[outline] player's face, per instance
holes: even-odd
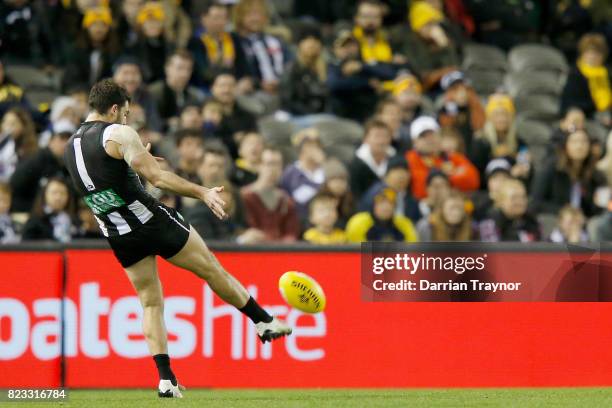
[[[124,106],[119,109],[118,108],[116,123],[119,123],[123,125],[127,125],[128,121],[129,109],[129,103],[126,101]]]

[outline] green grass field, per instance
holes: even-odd
[[[125,407],[144,407],[151,408],[159,406],[217,408],[244,408],[248,407],[279,408],[305,407],[320,408],[331,407],[338,408],[385,407],[515,407],[612,407],[612,388],[532,388],[526,389],[415,389],[408,390],[362,389],[325,390],[321,389],[291,390],[186,390],[182,400],[158,399],[154,390],[85,390],[71,391],[69,401],[60,404],[66,407],[104,408]],[[21,403],[0,403],[0,408],[8,406],[22,407],[31,406],[49,407],[58,403]]]

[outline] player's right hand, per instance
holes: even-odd
[[[224,200],[221,198],[220,194],[225,189],[221,186],[222,187],[214,187],[209,189],[205,189],[203,195],[202,200],[213,212],[219,219],[223,220],[228,218],[228,215],[225,213],[224,208],[226,204]]]

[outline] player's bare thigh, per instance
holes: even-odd
[[[181,250],[176,255],[166,260],[177,266],[190,271],[202,278],[207,280],[214,273],[222,269],[215,257],[209,249],[197,231],[191,226],[188,240]]]
[[[143,307],[161,305],[163,304],[163,296],[161,284],[158,274],[156,256],[148,256],[140,261],[124,269],[128,277],[136,291],[143,306]]]

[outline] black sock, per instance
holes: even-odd
[[[155,362],[159,373],[160,380],[170,380],[173,385],[176,386],[177,382],[176,378],[170,367],[170,360],[168,354],[159,354],[152,356]]]
[[[274,319],[250,296],[245,306],[239,309],[241,312],[247,316],[255,323],[263,322],[268,323]]]

